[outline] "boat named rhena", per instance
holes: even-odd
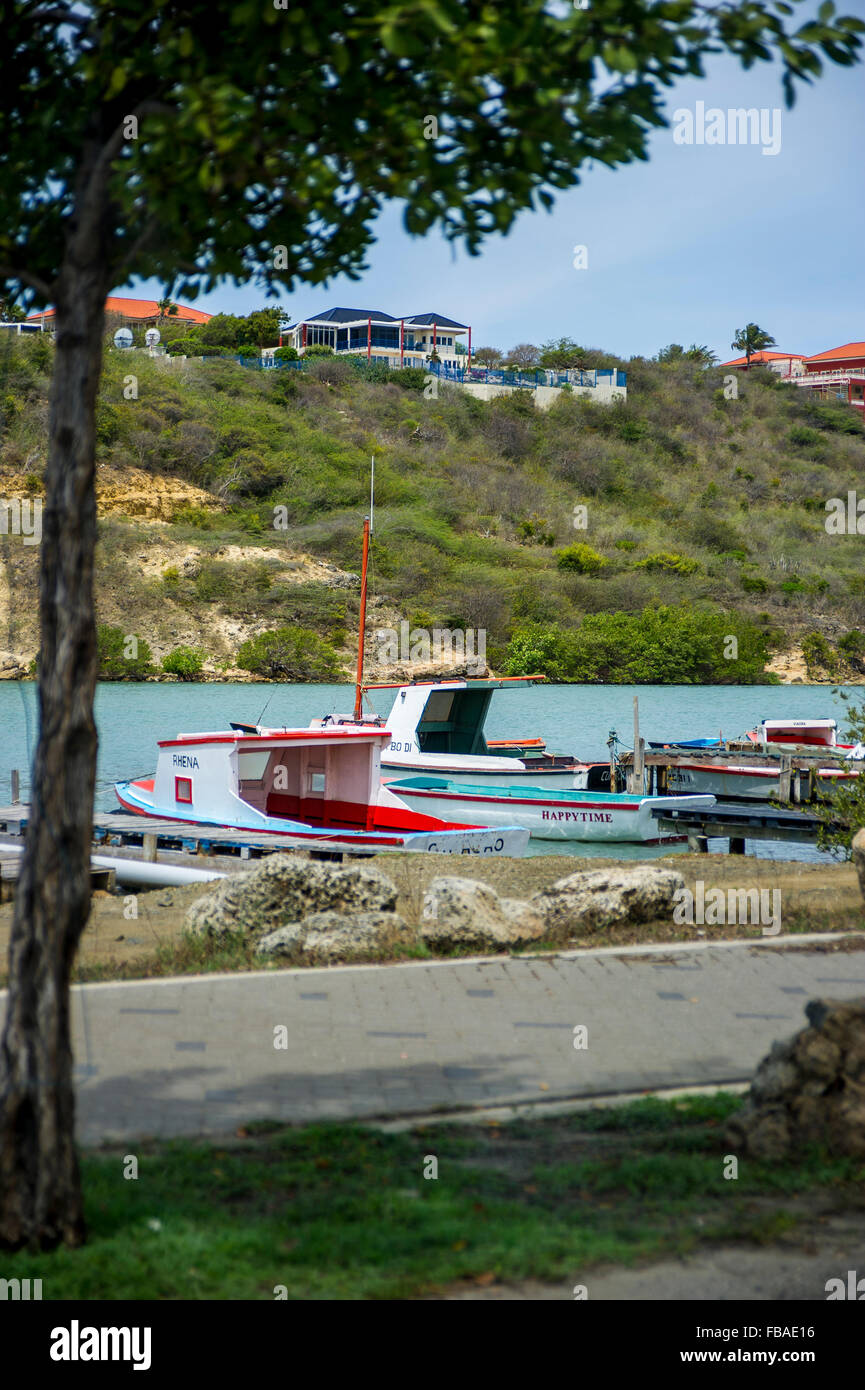
[[[389,783],[388,789],[411,807],[466,824],[480,820],[492,826],[499,824],[521,824],[537,839],[656,843],[662,840],[681,839],[681,835],[660,831],[653,810],[674,806],[678,809],[707,809],[716,803],[713,795],[687,796],[648,796],[626,793],[609,793],[527,787],[522,785],[493,789],[486,786],[469,786],[438,778],[416,777]]]
[[[115,792],[123,808],[146,817],[280,836],[309,844],[453,853],[523,855],[529,833],[514,822],[491,831],[483,825],[446,821],[430,813],[415,811],[381,787],[380,749],[391,740],[389,731],[364,728],[288,729],[266,734],[235,727],[222,731],[186,734],[160,742],[155,776],[116,784]]]

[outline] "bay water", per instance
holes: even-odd
[[[485,731],[490,738],[543,737],[549,751],[571,753],[587,760],[606,760],[608,736],[614,729],[625,748],[633,745],[633,696],[639,696],[640,733],[648,741],[738,736],[765,718],[836,718],[841,732],[846,724],[845,693],[854,705],[865,700],[863,687],[834,688],[829,686],[623,686],[546,684],[502,689],[494,693]],[[117,809],[113,783],[153,774],[156,763],[157,741],[190,732],[226,729],[231,721],[255,723],[262,719],[270,726],[303,726],[326,713],[349,713],[353,705],[353,687],[345,685],[113,682],[98,685],[96,700],[99,752],[96,810],[105,812]],[[0,805],[10,801],[10,771],[20,769],[22,800],[27,800],[30,767],[39,726],[36,682],[0,683]],[[644,858],[670,852],[669,848],[532,841],[530,852]],[[777,842],[748,842],[748,852],[774,858],[823,859],[814,848]],[[395,691],[370,691],[364,708],[388,716]]]

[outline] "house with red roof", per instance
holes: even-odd
[[[153,326],[161,319],[158,301],[111,296],[106,299],[105,312],[119,321],[118,326],[123,325],[131,328]],[[173,322],[184,321],[199,325],[207,323],[212,315],[183,304],[177,303],[177,313],[166,316]],[[55,310],[51,307],[43,311],[28,315],[26,322],[41,325],[45,331],[54,331]]]
[[[865,341],[847,343],[811,356],[771,351],[756,352],[751,356],[750,366],[761,365],[779,373],[784,380],[810,390],[827,399],[839,399],[857,408],[862,413],[865,424]],[[722,368],[747,369],[749,364],[743,356],[722,364]]]
[[[749,366],[764,366],[784,377],[799,375],[803,373],[806,355],[762,350],[751,355],[750,365],[746,356],[742,356],[719,365],[723,368],[735,368],[739,370],[747,370]]]
[[[826,398],[840,399],[857,408],[862,414],[865,423],[865,341],[853,341],[806,358],[804,377],[796,384],[804,386]]]

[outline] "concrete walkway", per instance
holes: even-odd
[[[253,1119],[272,1118],[295,1122],[340,1118],[394,1117],[427,1112],[747,1081],[772,1042],[806,1026],[802,1008],[811,997],[865,997],[865,952],[796,951],[715,945],[632,952],[601,951],[518,959],[500,958],[195,977],[75,987],[72,1008],[80,1137],[83,1142],[224,1132]],[[588,1028],[587,1049],[574,1050],[574,1028]]]

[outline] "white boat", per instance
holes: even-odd
[[[781,796],[780,766],[762,767],[747,763],[737,763],[733,754],[728,762],[712,763],[702,760],[682,762],[667,768],[667,789],[682,794],[696,794],[709,793],[721,799],[767,801]],[[826,786],[854,779],[859,775],[857,771],[828,766],[816,768],[817,779]]]
[[[541,739],[517,739],[488,744],[484,734],[484,725],[494,691],[531,687],[535,682],[529,679],[459,679],[446,681],[413,683],[399,686],[363,686],[364,693],[378,689],[397,689],[393,706],[385,721],[392,737],[382,756],[382,775],[386,782],[424,773],[462,784],[503,789],[519,783],[551,789],[585,788],[595,790],[609,789],[609,764],[581,762],[571,755],[548,753]],[[385,720],[380,716],[355,716],[327,716],[326,720],[344,728],[356,725],[359,720],[367,727],[383,727]],[[315,721],[320,728],[327,721]]]
[[[370,728],[295,728],[266,733],[232,725],[230,730],[185,734],[161,742],[154,776],[115,784],[115,792],[122,806],[135,814],[161,820],[234,829],[311,845],[465,854],[520,855],[525,852],[530,835],[514,821],[491,830],[477,823],[447,822],[428,812],[415,812],[381,786],[381,748],[390,741],[390,731]]]
[[[608,793],[513,786],[494,789],[487,786],[470,786],[432,777],[415,777],[388,783],[388,789],[414,809],[468,824],[481,818],[488,825],[521,824],[537,839],[654,843],[684,837],[674,832],[661,832],[653,810],[671,807],[678,809],[708,809],[715,804],[715,796],[649,796],[625,793]]]
[[[772,744],[849,749],[851,745],[839,744],[837,740],[837,722],[833,719],[783,720],[776,719],[764,719],[758,728],[749,732],[746,737],[750,742],[768,745]]]
[[[694,741],[689,744],[662,745],[671,749],[697,748],[702,742],[710,753],[714,745],[718,750],[719,761],[709,762],[702,758],[681,762],[667,769],[667,789],[685,793],[711,793],[723,799],[768,800],[781,796],[780,765],[762,766],[736,760],[735,751],[727,757],[722,754],[720,741]],[[838,743],[836,721],[832,719],[764,719],[759,726],[745,734],[739,742],[763,749],[766,753],[824,750],[848,761],[865,758],[865,747]],[[840,766],[816,767],[817,780],[826,787],[858,777],[858,771]]]

